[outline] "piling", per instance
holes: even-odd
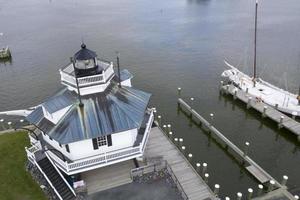
[[[200,163],[196,163],[196,170],[199,174],[201,165]]]
[[[263,109],[262,117],[264,117],[262,118],[266,117],[266,112],[268,107],[266,106],[264,106]]]
[[[179,138],[178,140],[180,145],[181,147],[183,143],[183,138]]]
[[[166,134],[167,132],[167,125],[163,125],[163,130]]]
[[[294,198],[297,200],[299,200],[299,196],[298,195],[294,195]]]
[[[278,126],[280,128],[282,128],[283,124],[284,116],[280,116],[280,120]]]
[[[204,180],[207,185],[208,183],[209,175],[210,174],[206,173],[204,175]]]
[[[288,178],[288,176],[284,175],[281,183],[282,186],[286,186]]]
[[[260,196],[262,193],[263,189],[263,185],[261,184],[259,184],[258,187],[257,196]]]
[[[159,114],[157,118],[158,120],[158,125],[161,126],[161,116]]]
[[[181,97],[181,88],[179,87],[177,88],[178,96],[179,97]]]
[[[274,180],[270,180],[268,190],[269,192],[273,190],[275,185],[275,181]]]
[[[168,132],[171,132],[171,124],[168,124],[167,126]]]
[[[169,138],[172,138],[173,134],[173,132],[171,130],[169,133]]]
[[[229,197],[225,197],[225,200],[230,200],[230,198]]]
[[[250,88],[246,88],[246,93],[248,93],[249,89]]]
[[[214,193],[217,197],[219,192],[220,186],[219,184],[215,184],[214,187]]]
[[[237,194],[237,200],[241,200],[242,198],[242,194],[243,193],[239,192]]]
[[[190,112],[190,116],[192,119],[192,113],[194,102],[193,104],[194,98],[192,97],[190,99],[191,101]]]
[[[12,122],[8,122],[7,125],[8,123],[9,129],[12,129]]]
[[[202,176],[204,176],[207,170],[207,163],[203,163],[202,166]]]
[[[4,121],[4,119],[0,119],[1,126],[3,130],[5,130]]]
[[[249,142],[245,142],[244,153],[244,157],[246,157],[247,156],[250,143]]]
[[[253,191],[253,189],[252,188],[248,188],[248,194],[247,198],[248,200],[252,199]]]
[[[235,90],[234,93],[233,97],[235,101],[237,98],[237,90]]]
[[[278,110],[278,104],[275,104],[275,109]]]
[[[248,97],[247,105],[247,109],[251,108],[251,103],[252,97]]]
[[[193,155],[190,153],[188,155],[188,159],[190,163],[191,163]]]
[[[185,152],[186,147],[185,146],[181,146],[182,153],[184,154]]]

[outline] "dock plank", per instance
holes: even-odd
[[[270,177],[269,179],[266,175],[265,177],[265,174],[261,173],[261,171],[257,170],[257,168],[255,166],[251,165],[245,168],[247,169],[247,170],[262,183],[266,183],[266,182],[270,181]]]
[[[178,149],[164,134],[158,127],[152,128],[149,138],[149,141],[145,151],[145,158],[158,157],[163,157],[163,159],[167,161],[174,174],[180,183],[180,184],[188,197],[188,199],[193,200],[216,199],[215,195],[213,193],[209,187],[198,174],[193,168],[183,155]]]

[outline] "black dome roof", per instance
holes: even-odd
[[[76,54],[75,52],[74,59],[77,60],[87,60],[92,59],[98,56],[97,55],[95,52],[88,49],[87,49],[85,44],[83,43],[82,42],[81,48]]]

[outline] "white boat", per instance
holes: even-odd
[[[255,11],[255,28],[254,51],[254,70],[253,77],[248,76],[236,68],[225,61],[225,63],[230,69],[223,72],[222,75],[223,77],[227,77],[231,83],[235,85],[238,89],[242,90],[250,95],[255,97],[257,101],[262,101],[268,105],[273,107],[282,112],[296,116],[300,116],[300,96],[296,94],[293,94],[287,91],[277,87],[261,79],[256,76],[256,46],[257,24],[257,13],[258,3],[256,0]]]
[[[231,83],[235,85],[238,89],[242,90],[250,95],[255,97],[257,101],[261,101],[277,109],[282,112],[290,114],[296,116],[300,116],[300,103],[299,105],[300,96],[296,94],[293,94],[285,90],[279,88],[259,78],[253,79],[225,61],[226,65],[232,69],[227,70],[222,73],[222,77],[227,77]]]
[[[0,59],[6,59],[11,57],[11,54],[9,49],[8,46],[4,48],[1,48],[0,51]]]

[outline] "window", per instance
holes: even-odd
[[[107,145],[107,140],[106,136],[102,136],[97,138],[97,143],[99,147],[102,146]]]
[[[108,136],[103,136],[92,139],[93,145],[94,150],[99,149],[99,147],[107,145],[108,146],[112,146],[112,142],[111,135],[106,135]]]

